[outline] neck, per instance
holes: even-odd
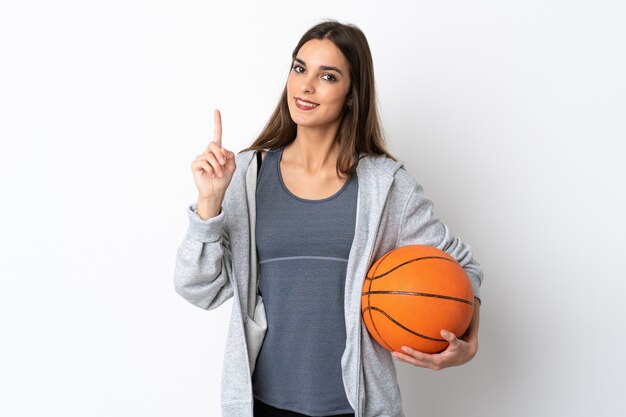
[[[297,134],[293,142],[286,146],[283,155],[287,154],[288,159],[293,163],[298,165],[307,172],[314,174],[321,172],[319,171],[331,169],[334,173],[338,154],[338,147],[335,138],[337,129],[327,129],[323,132],[314,129],[298,127]]]

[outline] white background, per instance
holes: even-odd
[[[189,304],[173,291],[174,254],[187,228],[186,206],[197,197],[189,164],[212,138],[212,108],[222,110],[224,147],[237,152],[250,144],[273,111],[288,74],[291,50],[308,27],[327,17],[358,25],[368,37],[374,60],[380,110],[391,152],[402,160],[435,203],[435,212],[470,247],[485,271],[479,353],[468,365],[436,372],[397,362],[406,416],[624,416],[623,394],[626,390],[624,274],[625,228],[626,51],[625,8],[619,1],[528,1],[306,2],[110,1],[10,1],[0,5],[0,175],[2,199],[0,222],[0,416],[219,416],[219,393],[222,356],[232,299],[210,313]]]

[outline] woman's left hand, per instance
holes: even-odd
[[[463,365],[472,359],[475,355],[477,351],[477,339],[468,342],[458,338],[452,333],[446,330],[441,330],[441,336],[449,342],[449,346],[442,352],[434,354],[429,354],[412,349],[406,346],[402,349],[408,349],[406,353],[394,352],[392,354],[396,359],[418,366],[428,368],[435,370],[440,370],[449,367]]]
[[[472,319],[468,329],[465,335],[462,339],[457,338],[455,334],[446,330],[441,330],[441,336],[450,343],[444,351],[434,354],[429,354],[415,350],[407,346],[403,346],[403,349],[408,349],[404,353],[396,351],[392,352],[392,356],[397,359],[418,366],[428,368],[435,370],[440,370],[449,367],[462,365],[470,361],[476,354],[478,347],[478,334],[479,320],[480,300],[475,299],[474,310]]]

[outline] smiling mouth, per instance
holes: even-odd
[[[310,103],[299,100],[301,99],[296,98],[295,101],[296,106],[300,109],[305,110],[310,110],[315,108],[320,105],[318,104]]]

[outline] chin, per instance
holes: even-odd
[[[333,118],[335,119],[323,120],[319,120],[319,117],[308,116],[307,114],[302,114],[302,111],[298,109],[293,110],[289,108],[291,118],[294,123],[299,126],[306,127],[319,127],[332,124],[337,121],[338,117]]]
[[[290,107],[289,112],[290,110],[290,116],[293,122],[298,125],[301,126],[311,126],[316,125],[315,118],[309,117],[305,114],[302,114],[300,110],[296,108],[297,109],[291,109]]]

